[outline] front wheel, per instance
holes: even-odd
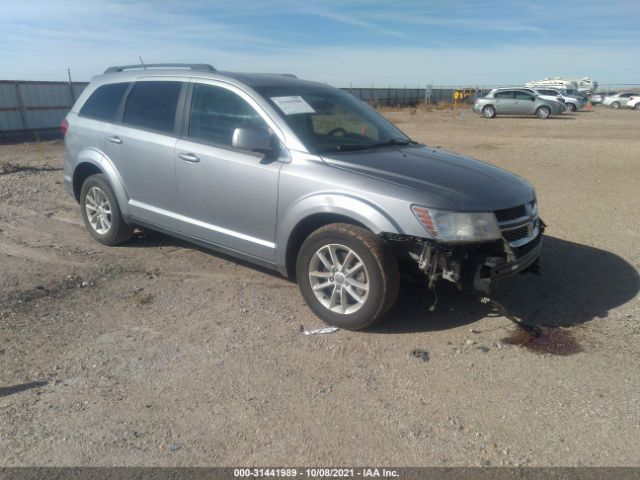
[[[304,241],[297,258],[296,271],[297,281],[302,295],[310,309],[327,324],[350,330],[357,330],[365,328],[376,322],[396,302],[399,286],[399,275],[397,261],[379,237],[364,228],[347,224],[337,223],[324,226],[314,232]]]
[[[640,111],[640,102],[639,102],[635,104],[634,109]]]
[[[538,118],[545,119],[551,116],[551,111],[549,107],[545,106],[540,106],[536,111],[536,115]]]
[[[620,107],[620,102],[616,101],[614,102],[609,106],[614,109],[619,109]]]
[[[577,107],[575,104],[571,103],[567,103],[565,106],[565,111],[571,112],[575,112],[577,111]]]
[[[486,118],[492,118],[496,116],[496,111],[494,107],[490,105],[486,105],[482,110],[482,115]]]
[[[86,228],[94,239],[105,245],[117,245],[130,239],[134,229],[123,221],[115,195],[105,176],[101,174],[96,174],[88,177],[83,184],[81,189],[80,200],[82,217]]]

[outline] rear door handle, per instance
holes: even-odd
[[[117,136],[112,136],[105,138],[110,142],[116,144],[121,144],[124,142]]]
[[[191,153],[182,153],[177,156],[181,159],[189,162],[196,163],[200,161],[200,158],[195,155]]]

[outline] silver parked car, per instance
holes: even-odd
[[[440,281],[454,282],[460,289],[488,292],[495,279],[536,268],[545,224],[539,219],[534,189],[523,179],[488,164],[414,142],[365,103],[347,93],[325,85],[276,74],[247,74],[219,72],[209,65],[112,66],[104,74],[93,79],[64,120],[65,143],[64,184],[77,201],[86,227],[96,241],[112,246],[130,239],[136,225],[161,231],[278,271],[296,280],[307,305],[327,323],[349,329],[362,329],[380,318],[397,300],[400,271],[425,276],[431,289]]]
[[[565,105],[557,101],[544,99],[532,90],[525,88],[500,88],[493,90],[483,97],[476,99],[473,110],[477,113],[481,113],[485,118],[492,118],[498,115],[535,115],[539,118],[547,118],[553,115],[557,115],[562,113]]]
[[[534,90],[539,93],[542,98],[548,99],[552,99],[561,98],[564,103],[564,110],[570,112],[575,112],[585,107],[586,103],[584,97],[580,96],[573,96],[567,95],[558,90],[554,89],[538,88]]]
[[[594,105],[598,104],[602,104],[607,94],[603,92],[595,92],[590,94],[589,94],[588,98],[590,103]],[[609,92],[611,96],[617,92]]]

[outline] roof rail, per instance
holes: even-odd
[[[104,73],[108,73],[121,72],[126,70],[158,68],[184,68],[201,71],[216,72],[216,69],[212,66],[208,64],[194,64],[172,63],[161,63],[157,64],[141,64],[135,65],[113,66],[106,69]]]

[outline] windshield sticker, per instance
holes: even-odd
[[[300,96],[286,96],[282,97],[271,97],[271,99],[281,110],[285,115],[290,115],[308,113],[315,113],[315,110]]]

